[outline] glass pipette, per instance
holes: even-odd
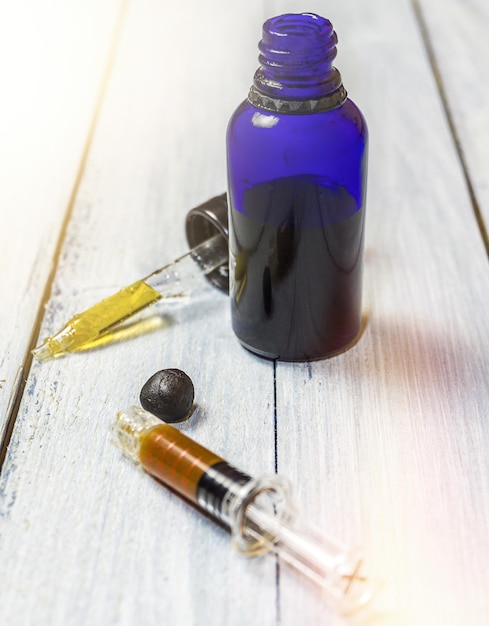
[[[344,614],[351,613],[367,604],[372,597],[373,585],[362,573],[362,561],[359,554],[328,538],[310,525],[297,520],[291,503],[288,483],[276,475],[256,479],[233,467],[221,457],[200,445],[169,424],[164,423],[143,409],[134,406],[119,413],[112,427],[113,443],[149,473],[224,524],[231,531],[234,545],[240,553],[252,556],[267,552],[274,552],[285,562],[297,569],[319,585],[328,601]]]
[[[131,317],[163,298],[173,298],[183,296],[203,284],[202,276],[224,267],[228,259],[228,243],[225,237],[219,233],[201,243],[184,255],[174,261],[126,287],[83,312],[75,315],[63,328],[32,351],[33,357],[41,361],[79,350],[103,337]]]

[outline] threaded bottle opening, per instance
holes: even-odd
[[[336,53],[337,36],[330,21],[312,13],[301,14],[284,14],[267,20],[264,25],[262,38],[259,44],[259,59],[260,67],[254,76],[254,88],[267,97],[289,100],[303,100],[326,97],[341,88],[341,78],[339,72],[332,66]]]
[[[326,47],[334,47],[338,41],[330,21],[312,13],[303,13],[301,14],[286,14],[271,18],[264,23],[262,40],[260,44],[266,49],[274,50],[278,52],[294,52],[299,53],[313,49],[317,46]]]

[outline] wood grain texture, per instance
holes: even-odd
[[[441,1],[417,0],[421,22],[426,26],[428,44],[438,75],[441,88],[446,98],[446,105],[453,122],[456,141],[469,178],[469,182],[473,190],[474,198],[485,224],[486,233],[489,232],[489,185],[487,173],[487,164],[489,160],[489,60],[489,41],[487,34],[489,27],[489,5],[483,0],[473,0],[469,2],[458,0]]]
[[[489,408],[488,360],[489,356],[489,289],[487,260],[449,130],[409,3],[391,3],[376,1],[355,13],[348,7],[335,7],[331,13],[340,37],[338,60],[348,90],[367,116],[371,137],[365,294],[366,330],[355,348],[335,359],[303,366],[279,364],[277,370],[278,469],[300,484],[301,503],[336,533],[364,546],[374,571],[388,583],[388,593],[379,605],[379,613],[371,623],[422,625],[487,624],[489,616],[487,552],[489,521],[489,431],[486,418]],[[281,606],[286,623],[317,623],[321,608],[311,603],[309,593],[300,601],[292,585],[282,580]],[[446,22],[444,36],[453,37],[452,27]]]
[[[2,561],[11,565],[1,573],[4,592],[0,607],[1,623],[72,624],[205,624],[252,623],[257,611],[268,624],[276,622],[275,560],[248,561],[233,553],[227,533],[125,460],[109,442],[108,431],[117,411],[137,402],[140,388],[147,378],[162,367],[180,367],[193,378],[198,408],[183,429],[248,472],[274,473],[273,364],[254,359],[249,365],[231,331],[226,296],[212,289],[186,306],[163,306],[157,310],[163,324],[159,331],[107,349],[33,366],[2,474]],[[74,313],[186,251],[184,220],[186,210],[225,188],[224,132],[229,115],[247,90],[251,72],[235,73],[234,68],[245,55],[254,67],[256,40],[263,18],[261,5],[239,4],[243,22],[238,34],[230,28],[236,8],[219,1],[180,10],[168,3],[146,0],[130,5],[119,52],[66,237],[41,334],[53,332]],[[222,57],[222,51],[235,49],[237,58]]]
[[[120,2],[113,0],[102,3],[72,0],[62,3],[51,1],[40,3],[23,0],[15,3],[3,2],[0,7],[0,71],[2,78],[2,94],[0,105],[0,304],[0,442],[12,402],[22,381],[22,374],[32,336],[36,331],[36,321],[45,286],[51,269],[60,231],[76,182],[116,28]]]
[[[337,63],[349,92],[367,117],[371,135],[365,292],[365,332],[355,347],[337,358],[310,364],[277,364],[277,368],[243,350],[232,335],[226,297],[210,289],[185,304],[165,304],[155,309],[159,330],[124,343],[32,366],[0,481],[0,623],[47,625],[250,625],[344,625],[308,586],[269,559],[245,560],[232,553],[226,532],[132,465],[109,442],[108,431],[117,411],[135,403],[144,380],[161,367],[179,367],[193,377],[197,408],[182,430],[254,475],[278,470],[294,482],[300,507],[332,534],[364,546],[371,569],[388,584],[373,617],[360,623],[388,626],[484,626],[489,619],[486,589],[489,516],[488,390],[488,271],[484,248],[413,8],[407,0],[354,1],[329,8],[340,39]],[[41,333],[51,334],[72,315],[186,250],[183,224],[186,210],[225,188],[224,134],[228,117],[247,91],[256,63],[256,47],[264,17],[289,10],[326,11],[324,3],[281,0],[191,3],[179,6],[154,0],[133,0],[129,5],[115,63],[61,253]]]

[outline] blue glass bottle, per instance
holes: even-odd
[[[230,119],[227,135],[228,185],[230,252],[230,292],[233,328],[242,345],[266,358],[294,361],[321,359],[341,352],[354,343],[360,331],[367,151],[367,127],[361,112],[347,96],[338,71],[332,64],[336,54],[337,37],[329,21],[314,14],[287,14],[269,19],[264,25],[257,71],[247,100],[240,105]]]

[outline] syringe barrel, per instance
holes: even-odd
[[[220,457],[195,442],[173,427],[167,424],[160,424],[152,429],[141,441],[140,462],[147,471],[221,521],[230,527],[229,507],[242,486],[250,481],[251,477],[235,468]]]
[[[251,481],[251,477],[235,468],[222,458],[196,442],[174,427],[161,421],[139,407],[132,407],[127,411],[119,413],[117,420],[113,428],[115,443],[129,456],[143,467],[146,471],[177,492],[199,506],[218,520],[230,527],[230,507],[244,485]]]

